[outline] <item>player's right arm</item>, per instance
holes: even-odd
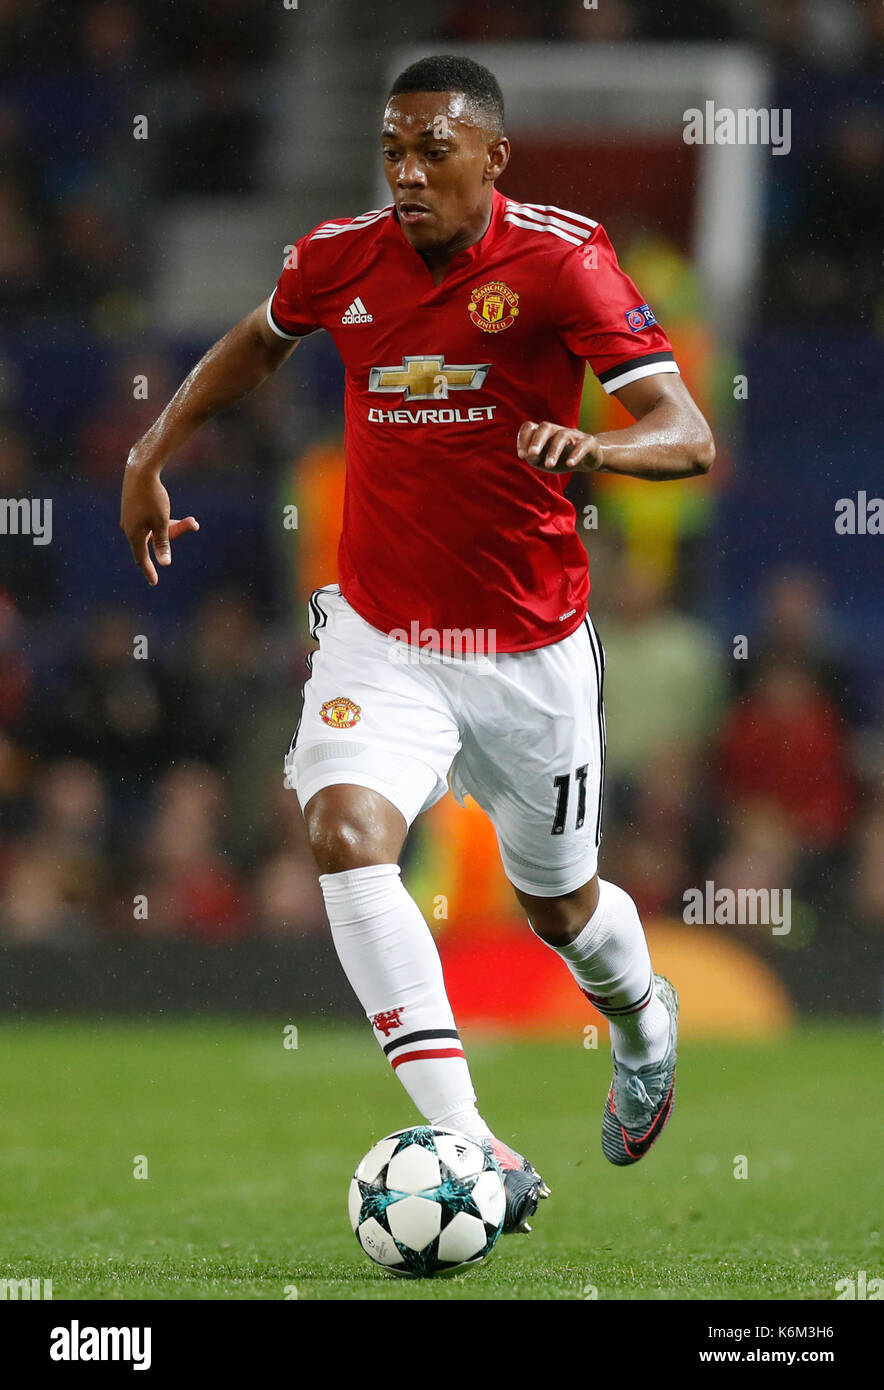
[[[171,520],[169,496],[159,477],[166,460],[186,443],[200,426],[253,391],[290,356],[300,339],[276,334],[269,324],[267,300],[237,324],[209,350],[188,375],[153,425],[133,446],[128,457],[123,482],[120,525],[129,540],[135,561],[151,586],[157,583],[158,575],[147,546],[151,543],[157,565],[171,565],[171,541],[186,532],[199,530],[195,517]]]

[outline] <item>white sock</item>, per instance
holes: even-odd
[[[447,997],[438,951],[428,924],[401,881],[399,865],[385,863],[319,876],[336,951],[349,981],[374,1029],[375,1036],[417,1109],[433,1127],[452,1127],[478,1140],[491,1134],[478,1112],[470,1073]]]
[[[612,1049],[618,1060],[631,1069],[662,1060],[668,1046],[670,1018],[667,1010],[654,991],[653,970],[642,925],[634,902],[626,892],[612,883],[599,879],[599,900],[595,911],[577,938],[565,947],[552,947],[564,959],[582,992],[609,1021]]]

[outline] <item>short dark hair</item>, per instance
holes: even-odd
[[[496,78],[490,70],[469,58],[455,55],[433,55],[419,60],[409,66],[396,79],[388,95],[418,92],[461,92],[482,115],[489,130],[498,135],[503,135],[504,105],[502,91]]]

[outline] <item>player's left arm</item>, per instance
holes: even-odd
[[[520,458],[543,472],[597,471],[627,475],[650,480],[672,480],[709,472],[716,454],[711,430],[679,374],[669,372],[645,376],[613,391],[636,421],[625,428],[593,435],[550,422],[525,421],[519,429],[517,451]]]

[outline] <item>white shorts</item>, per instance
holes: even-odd
[[[515,887],[536,896],[559,896],[580,887],[596,873],[601,833],[605,738],[603,698],[604,650],[590,619],[560,642],[527,651],[483,656],[447,657],[410,647],[411,661],[403,661],[402,646],[357,615],[335,583],[315,591],[308,603],[310,632],[320,647],[309,655],[302,714],[285,762],[287,784],[296,789],[302,809],[322,787],[348,782],[377,790],[399,809],[407,825],[451,790],[461,806],[469,793],[486,812],[494,825],[505,873]]]

